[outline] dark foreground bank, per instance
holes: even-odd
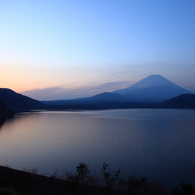
[[[26,194],[33,195],[38,194],[43,195],[41,194],[46,194],[50,195],[51,194],[66,194],[65,191],[66,182],[64,181],[59,179],[55,179],[51,177],[47,177],[22,171],[16,170],[6,167],[4,167],[0,166],[0,195],[21,195]]]
[[[87,168],[86,164],[79,164],[76,171],[79,171],[79,176],[70,172],[66,172],[66,180],[61,178],[63,176],[59,176],[55,173],[51,177],[39,175],[31,172],[16,170],[9,167],[0,166],[0,195],[68,195],[75,194],[82,195],[87,194],[85,195],[91,194],[89,195],[119,194],[115,190],[109,189],[109,191],[103,187],[99,186],[99,184],[94,180],[96,180],[94,176],[87,179],[83,177],[87,177],[85,168]]]
[[[153,183],[149,183],[146,178],[143,177],[138,179],[134,176],[130,176],[127,180],[120,179],[120,170],[111,173],[107,169],[108,165],[104,163],[101,169],[102,173],[102,178],[97,178],[94,173],[91,173],[87,164],[83,163],[79,163],[79,164],[76,168],[76,173],[66,171],[64,174],[64,178],[58,176],[56,173],[50,177],[44,176],[29,172],[16,170],[11,168],[7,167],[0,166],[0,195],[62,195],[90,195],[112,195],[116,194],[139,195],[195,195],[195,190],[190,183],[181,183],[173,189],[169,189],[164,187],[158,182]]]

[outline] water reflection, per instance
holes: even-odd
[[[55,170],[62,171],[63,169],[72,170],[82,161],[90,164],[90,167],[98,172],[104,161],[108,163],[111,170],[116,170],[120,167],[122,176],[136,175],[137,177],[144,176],[151,180],[157,180],[168,184],[173,183],[175,185],[182,181],[189,182],[194,182],[195,168],[194,169],[195,159],[194,153],[195,149],[195,136],[194,128],[195,124],[195,112],[191,111],[161,110],[138,110],[97,111],[91,112],[47,112],[27,113],[23,115],[16,115],[13,119],[6,121],[1,128],[0,141],[0,165],[6,164],[18,169],[25,167],[28,169],[34,168],[38,168],[40,173],[44,173],[49,175],[55,172]]]

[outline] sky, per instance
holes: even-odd
[[[0,88],[10,88],[16,92],[24,94],[39,100],[66,99],[91,96],[106,91],[112,91],[124,88],[129,86],[152,74],[159,74],[178,85],[194,92],[195,90],[195,0],[189,0],[75,0],[0,0]]]

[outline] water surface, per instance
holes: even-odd
[[[111,171],[115,171],[121,168],[121,175],[125,177],[130,175],[143,176],[147,177],[151,181],[159,181],[166,185],[176,186],[181,181],[195,183],[195,128],[195,110],[154,109],[128,109],[126,110],[88,111],[78,112],[42,112],[26,113],[17,115],[12,119],[6,121],[0,128],[0,165],[7,165],[20,170],[24,168],[29,169],[37,168],[40,174],[52,175],[58,169],[59,174],[66,170],[74,170],[79,162],[84,162],[89,163],[91,169],[96,171],[99,175],[99,170],[104,162],[108,163]]]

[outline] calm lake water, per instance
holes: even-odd
[[[131,175],[147,177],[149,181],[158,181],[166,185],[175,187],[180,182],[190,182],[195,184],[195,110],[154,109],[128,109],[126,110],[88,111],[78,112],[41,112],[25,113],[17,115],[0,126],[0,165],[7,165],[20,170],[24,168],[29,169],[37,168],[40,174],[52,175],[57,169],[59,174],[66,170],[70,170],[74,171],[79,162],[84,162],[89,163],[89,167],[98,174],[103,162],[109,163],[109,170],[114,171],[121,169],[121,176],[127,177]]]

